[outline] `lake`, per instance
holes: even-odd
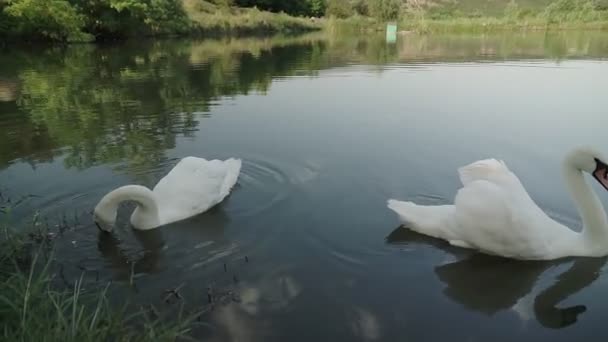
[[[82,275],[87,287],[112,282],[114,301],[128,300],[135,306],[153,304],[160,310],[173,310],[182,303],[189,308],[208,306],[210,293],[216,304],[203,315],[195,334],[208,341],[446,341],[540,341],[605,340],[608,336],[604,320],[608,313],[608,280],[606,259],[577,258],[552,262],[519,262],[479,255],[399,228],[398,218],[385,205],[389,197],[429,204],[451,203],[460,184],[456,169],[477,159],[493,157],[505,160],[540,206],[552,217],[578,231],[581,222],[562,180],[561,161],[568,149],[587,144],[607,152],[608,33],[590,32],[535,33],[474,35],[400,35],[394,44],[386,42],[384,34],[316,34],[294,37],[153,41],[48,48],[28,46],[2,48],[0,55],[0,193],[14,207],[6,218],[16,226],[48,226],[54,234],[61,281],[68,287]],[[241,158],[244,166],[237,186],[225,202],[202,215],[146,232],[133,231],[128,221],[133,205],[123,205],[113,234],[100,233],[92,221],[91,211],[102,196],[118,186],[135,183],[153,187],[180,159],[190,155],[212,159]],[[164,290],[178,288],[181,296],[165,302]],[[608,194],[595,182],[593,188],[606,206]]]

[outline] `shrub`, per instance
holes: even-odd
[[[4,10],[4,14],[12,18],[15,26],[12,28],[13,34],[35,38],[41,37],[64,41],[71,40],[81,40],[87,36],[81,31],[84,25],[84,16],[78,13],[77,11],[69,2],[61,0],[10,0]]]
[[[372,16],[381,20],[393,20],[399,17],[401,2],[400,0],[369,0],[368,3],[369,11]]]

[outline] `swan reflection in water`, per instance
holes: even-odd
[[[467,308],[488,315],[492,315],[500,311],[515,308],[519,300],[530,293],[543,272],[552,267],[573,260],[572,266],[558,276],[556,281],[535,296],[533,304],[533,313],[539,323],[545,327],[555,329],[566,327],[576,323],[580,314],[586,311],[586,305],[577,305],[564,308],[556,307],[560,302],[590,285],[597,279],[608,258],[573,258],[551,261],[521,261],[491,256],[451,246],[443,241],[425,236],[399,226],[386,239],[388,244],[429,244],[453,255],[461,260],[435,267],[435,272],[439,279],[448,286],[444,289],[444,294],[452,300],[463,305]]]
[[[108,263],[103,267],[110,270],[114,279],[120,281],[128,281],[131,275],[154,274],[171,269],[180,270],[180,266],[189,265],[200,262],[200,258],[212,258],[214,254],[223,252],[223,243],[225,243],[224,231],[229,219],[221,207],[214,207],[204,214],[182,221],[166,225],[157,229],[145,230],[130,229],[130,227],[111,233],[99,230],[97,247],[100,254]],[[175,246],[180,248],[167,249],[167,245]],[[126,241],[121,241],[119,235],[124,237]],[[204,247],[213,248],[206,252]],[[191,252],[196,249],[196,253]]]

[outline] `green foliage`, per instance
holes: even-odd
[[[512,29],[521,29],[576,28],[605,29],[608,25],[608,7],[605,7],[606,0],[540,0],[536,1],[524,0],[499,1],[495,0],[471,0],[454,2],[447,0],[438,4],[419,6],[415,10],[410,7],[404,14],[406,19],[402,23],[402,27],[422,32],[473,31],[486,31]],[[473,13],[470,9],[473,3],[478,4],[479,10]],[[481,6],[481,4],[492,5],[491,9]]]
[[[363,16],[366,16],[370,14],[369,8],[368,4],[369,0],[355,0],[353,3],[353,8],[356,13]]]
[[[234,34],[285,33],[298,33],[311,31],[321,29],[323,24],[319,21],[315,21],[305,18],[300,18],[291,16],[284,13],[273,13],[259,10],[255,8],[251,9],[233,9],[221,11],[202,11],[188,6],[186,9],[190,18],[194,23],[194,31],[199,31],[203,34],[214,34],[218,35],[227,34]]]
[[[330,16],[334,16],[338,18],[346,18],[354,15],[355,13],[353,6],[349,0],[327,0],[326,15]]]
[[[183,10],[180,0],[10,0],[7,5],[0,5],[2,12],[0,28],[0,35],[28,38],[44,38],[57,41],[86,40],[90,37],[86,33],[92,34],[96,37],[123,37],[135,35],[142,35],[177,34],[189,32],[191,27],[190,22]],[[5,20],[11,24],[4,24]]]
[[[208,2],[218,6],[227,7],[232,6],[234,2],[234,0],[208,0]]]
[[[17,241],[2,240],[0,256],[0,319],[3,325],[0,337],[3,341],[55,341],[59,342],[72,341],[173,341],[182,337],[187,337],[195,317],[179,317],[175,320],[167,322],[158,317],[151,320],[149,313],[141,311],[133,315],[127,315],[125,310],[117,310],[111,307],[105,296],[109,286],[92,290],[93,285],[85,291],[82,279],[78,280],[71,289],[59,290],[53,287],[53,277],[50,261],[44,262],[42,252],[37,252],[31,257],[29,250],[23,246],[24,238]]]
[[[69,2],[61,0],[10,0],[3,11],[6,16],[12,19],[14,26],[11,34],[32,37],[42,37],[54,40],[68,41],[69,40],[81,40],[85,38],[85,34],[81,30],[84,24],[84,16],[76,11],[76,10]]]
[[[147,28],[154,34],[182,33],[188,31],[189,23],[179,0],[149,0],[146,7],[143,12],[142,21]]]
[[[137,35],[179,34],[188,32],[190,27],[189,21],[181,5],[181,0],[71,0],[83,13],[87,13],[85,30],[99,37],[123,37]]]
[[[593,21],[607,18],[605,11],[598,10],[594,2],[586,0],[559,0],[548,5],[541,15],[543,17],[550,23],[555,23],[573,21]]]
[[[326,9],[326,5],[325,0],[308,0],[309,8],[309,14],[319,17],[324,15]]]
[[[516,0],[511,0],[505,8],[504,13],[504,18],[509,21],[518,21],[528,17],[532,17],[533,13],[531,9],[525,9],[520,7],[515,1]]]
[[[274,32],[279,31],[299,31],[317,29],[319,25],[292,17],[282,13],[272,14],[254,9],[248,11],[232,7],[235,4],[246,6],[257,6],[261,9],[277,12],[285,12],[293,15],[322,16],[325,11],[325,0],[301,0],[293,1],[263,0],[257,1],[247,0],[56,0],[0,0],[0,37],[30,39],[40,38],[59,41],[80,40],[88,40],[92,38],[123,38],[149,35],[153,36],[191,34],[209,29],[213,32],[252,31]]]
[[[369,0],[368,3],[369,10],[371,15],[376,18],[383,21],[390,20],[394,20],[398,18],[400,13],[401,0]]]
[[[325,9],[325,0],[251,0],[234,0],[235,5],[243,7],[257,7],[258,9],[276,12],[284,12],[291,15],[306,16],[314,15],[318,16],[323,14]]]
[[[7,14],[4,10],[6,4],[0,3],[0,38],[4,38],[13,36],[17,34],[17,28],[19,24],[18,19],[14,17]]]

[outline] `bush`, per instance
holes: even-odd
[[[600,19],[602,17],[602,13],[597,8],[594,2],[585,0],[559,0],[547,6],[541,16],[551,23],[556,23],[568,21],[591,21]]]
[[[327,3],[326,16],[334,16],[340,18],[347,18],[354,15],[354,10],[349,0],[328,0]]]
[[[368,3],[370,14],[374,17],[384,21],[389,20],[394,20],[398,18],[400,12],[401,0],[369,0]]]
[[[310,15],[319,17],[324,15],[324,14],[326,10],[326,5],[325,0],[308,0],[309,12]]]
[[[4,4],[0,3],[0,35],[24,38],[41,38],[59,41],[82,40],[88,40],[93,35],[97,37],[122,37],[146,34],[176,34],[189,32],[191,24],[182,7],[181,0],[10,0]]]
[[[370,14],[369,11],[368,0],[356,0],[353,5],[353,8],[356,13],[363,16],[367,16]]]
[[[182,7],[180,0],[143,0],[139,1],[133,0],[72,0],[83,13],[87,13],[86,24],[86,31],[100,37],[121,37],[145,34],[163,34],[188,32],[190,23]]]
[[[71,40],[81,40],[87,37],[82,31],[84,24],[84,16],[78,13],[74,7],[66,1],[60,0],[11,0],[3,10],[4,14],[12,19],[14,25],[11,29],[13,35],[25,36],[33,38],[45,38],[64,41]]]

